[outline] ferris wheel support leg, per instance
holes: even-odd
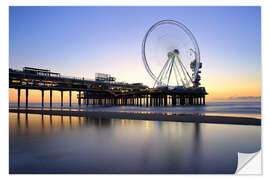
[[[172,61],[171,65],[168,79],[167,83],[167,87],[168,86],[170,79],[171,74],[173,65],[174,63],[175,55],[172,60]]]
[[[185,72],[180,60],[178,56],[177,57],[177,61],[175,62],[179,62],[178,63],[180,67],[180,71],[182,71],[183,77],[185,81],[185,83],[181,77],[180,77],[184,87],[187,87],[185,86],[189,85],[188,80],[186,74],[186,72]],[[177,67],[178,67],[177,64],[177,63],[175,63]]]
[[[179,63],[185,77],[186,82],[188,83],[188,81],[186,75],[187,74],[189,78],[190,82],[194,83],[193,82],[192,79],[185,67],[181,61],[179,57],[180,56],[176,56],[178,63]]]
[[[179,70],[179,68],[177,64],[178,61],[176,61],[175,64],[175,68],[177,71],[178,77],[179,77],[181,81],[183,86],[185,86],[184,79],[183,81],[182,76]],[[181,65],[179,65],[180,67],[181,70]],[[184,72],[183,71],[183,73],[184,73]]]
[[[161,82],[162,81],[165,70],[166,68],[167,70],[167,66],[170,60],[170,57],[165,63],[157,78],[156,82],[155,80],[154,88],[156,84],[158,80],[159,81]]]
[[[171,59],[168,65],[164,71],[165,72],[160,79],[161,83],[165,77],[165,81],[164,79],[165,82],[166,78],[168,79],[168,75],[170,70],[172,66],[172,59]]]
[[[178,61],[180,62],[187,74],[190,80],[192,81],[191,77],[183,64],[178,56],[177,57]]]
[[[176,69],[176,63],[173,67],[173,69],[176,81],[177,82],[177,86],[179,86],[178,77]]]

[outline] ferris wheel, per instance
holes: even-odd
[[[151,26],[144,37],[142,45],[142,56],[145,67],[147,71],[152,78],[155,82],[153,87],[177,87],[181,86],[185,88],[196,87],[200,85],[200,80],[201,78],[199,74],[201,73],[200,68],[202,67],[202,63],[200,61],[200,52],[197,41],[192,33],[186,26],[179,22],[172,20],[163,20],[158,22]]]

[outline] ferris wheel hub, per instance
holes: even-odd
[[[177,55],[179,55],[179,50],[178,49],[174,49],[173,53]]]
[[[180,55],[179,54],[179,50],[178,49],[174,49],[174,50],[169,52],[168,54],[168,58],[172,58],[172,57]]]

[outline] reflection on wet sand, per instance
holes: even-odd
[[[90,118],[88,117],[64,116],[30,114],[32,120],[29,120],[29,113],[10,113],[10,131],[13,132],[19,130],[22,132],[35,133],[39,133],[48,132],[52,130],[56,132],[62,129],[71,129],[84,128],[90,126],[95,126],[99,128],[118,127],[124,127],[141,126],[143,124],[144,129],[147,131],[151,131],[151,129],[156,128],[155,125],[158,124],[158,129],[162,131],[166,131],[172,134],[179,132],[183,128],[181,123],[174,123],[172,122],[168,123],[149,121],[128,120],[122,119],[119,122],[118,119]],[[194,123],[197,132],[200,127],[198,123]]]
[[[36,114],[10,113],[10,173],[75,173],[234,173],[237,166],[237,152],[254,152],[260,150],[260,126],[226,125],[219,124],[167,122],[159,121],[147,121],[137,120],[92,118],[68,116],[40,115]]]
[[[77,117],[67,116],[63,116],[43,115],[35,115],[31,114],[31,120],[29,120],[29,114],[27,113],[16,113],[12,114],[11,113],[10,122],[10,129],[11,133],[19,130],[19,132],[24,133],[28,132],[29,133],[33,134],[34,133],[44,133],[48,132],[52,130],[54,131],[58,131],[61,129],[72,129],[79,128],[86,124],[87,118]],[[16,116],[16,118],[12,118],[12,116]]]

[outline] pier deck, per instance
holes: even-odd
[[[65,76],[61,76],[60,73],[54,73],[47,70],[26,67],[21,71],[19,70],[9,69],[9,88],[17,89],[18,93],[18,107],[20,107],[20,100],[21,90],[24,89],[26,94],[25,98],[26,106],[28,108],[28,102],[29,90],[41,90],[41,106],[44,107],[44,91],[50,91],[50,107],[52,107],[52,101],[53,91],[61,91],[61,106],[63,106],[63,91],[69,91],[69,106],[71,106],[72,92],[77,91],[78,106],[83,103],[86,105],[125,105],[150,106],[187,105],[185,104],[194,105],[205,105],[205,95],[207,95],[205,88],[201,87],[197,88],[180,89],[156,88],[150,88],[140,83],[136,83],[132,84],[112,81],[103,81],[72,77]]]

